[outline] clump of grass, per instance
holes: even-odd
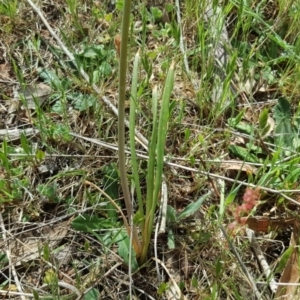
[[[124,122],[126,79],[127,56],[128,38],[130,14],[130,0],[124,4],[120,53],[119,88],[119,119],[118,134],[119,156],[119,165],[121,182],[129,221],[138,219],[141,226],[142,243],[140,243],[136,228],[136,224],[132,223],[133,237],[133,243],[136,254],[141,264],[146,263],[148,249],[153,228],[154,218],[158,201],[158,198],[161,187],[163,172],[163,167],[164,151],[167,132],[167,125],[169,117],[169,101],[173,87],[174,77],[174,64],[172,64],[168,72],[162,98],[160,114],[158,116],[158,99],[157,88],[154,88],[152,105],[153,121],[151,139],[149,145],[149,161],[147,167],[147,174],[146,179],[147,185],[146,208],[144,213],[144,205],[140,189],[140,180],[138,176],[138,172],[134,141],[135,137],[135,110],[136,106],[134,102],[136,101],[139,57],[136,57],[133,72],[132,93],[130,127],[131,147],[134,177],[138,195],[138,216],[134,219],[131,196],[129,192],[126,172],[125,157]]]

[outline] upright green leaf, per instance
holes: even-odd
[[[158,200],[157,199],[161,187],[163,168],[163,164],[165,144],[166,139],[168,122],[169,118],[169,103],[174,83],[174,63],[172,63],[168,72],[166,80],[162,97],[162,104],[160,113],[159,117],[158,134],[156,151],[157,153],[157,165],[155,181],[154,199]]]
[[[135,252],[130,242],[130,237],[128,237],[127,233],[123,231],[119,231],[118,236],[117,242],[118,246],[118,253],[123,259],[125,264],[128,265],[131,261],[131,267],[132,271],[134,271],[138,269],[138,265]]]
[[[102,182],[104,187],[104,191],[113,199],[118,199],[118,198],[119,176],[115,164],[110,164],[105,166],[102,168],[103,174],[104,172]],[[117,219],[117,214],[115,206],[110,202],[108,202],[106,207],[107,211],[108,217],[113,219]]]
[[[169,69],[166,80],[162,97],[161,108],[159,115],[158,129],[156,120],[157,116],[157,110],[153,108],[153,129],[150,143],[147,182],[147,193],[146,212],[144,228],[142,235],[143,242],[143,246],[140,261],[145,262],[153,228],[154,215],[155,213],[158,197],[161,187],[163,171],[164,157],[164,153],[167,130],[169,115],[169,105],[174,83],[174,64],[173,62]],[[154,94],[153,105],[157,106],[157,89]],[[157,137],[157,143],[155,142]]]
[[[291,256],[294,249],[294,247],[289,247],[282,255],[276,268],[276,269],[275,273],[279,273],[282,272],[286,265],[290,257]]]
[[[274,108],[274,115],[275,121],[279,123],[279,122],[284,120],[286,118],[290,118],[291,116],[291,108],[290,104],[285,98],[281,97],[278,100],[278,102]]]
[[[262,130],[266,127],[268,119],[268,109],[266,108],[264,108],[261,112],[259,116],[259,126],[260,130]]]
[[[96,300],[100,299],[100,294],[98,290],[94,288],[90,290],[84,295],[83,300]]]
[[[129,128],[130,132],[130,143],[131,157],[132,171],[135,188],[138,201],[138,210],[139,216],[142,220],[144,217],[143,200],[141,191],[138,165],[138,161],[136,153],[135,140],[135,126],[136,120],[137,98],[138,74],[139,67],[140,61],[140,55],[138,50],[135,56],[132,77],[131,97],[130,100],[130,124]]]
[[[292,127],[291,118],[291,108],[290,104],[285,98],[281,97],[282,98],[279,98],[278,102],[274,109],[274,117],[276,122],[276,126],[274,131],[276,136],[275,139],[277,146],[281,146],[286,148],[293,149],[293,140],[295,136],[295,134]]]
[[[208,192],[208,193],[202,196],[196,201],[191,203],[185,207],[185,208],[178,217],[178,221],[181,220],[185,219],[193,214],[198,211],[201,206],[206,199],[211,195],[211,192]]]
[[[116,225],[109,220],[110,219],[104,218],[99,218],[98,216],[94,216],[86,214],[82,214],[74,219],[72,222],[72,227],[76,230],[89,233],[93,231],[93,230],[97,230],[113,228]]]

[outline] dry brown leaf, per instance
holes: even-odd
[[[9,141],[14,141],[19,139],[22,133],[26,136],[28,137],[29,136],[35,135],[39,133],[39,130],[35,128],[27,128],[21,129],[16,128],[12,129],[1,129],[0,132],[0,141],[2,141],[5,139],[7,139]]]
[[[120,35],[117,35],[114,40],[114,43],[118,59],[120,57],[121,45],[121,39]]]
[[[265,136],[262,136],[262,139],[264,139],[270,135],[273,131],[275,127],[275,122],[273,118],[269,116],[268,115],[267,123],[270,127],[268,131],[263,135]]]
[[[0,64],[0,79],[5,80],[9,80],[10,78],[9,71],[9,67],[7,63],[3,63],[5,64]]]
[[[246,223],[250,229],[251,229],[256,232],[268,232],[271,230],[276,230],[281,229],[281,230],[290,226],[294,224],[295,220],[296,219],[292,217],[290,218],[272,218],[265,216],[261,216],[263,217],[247,217]]]
[[[299,252],[300,222],[295,220],[294,224],[293,231],[290,242],[290,247],[294,248],[292,253],[284,269],[279,282],[282,284],[286,283],[288,285],[279,285],[275,297],[276,300],[289,300],[300,299],[300,290],[298,286],[300,277],[299,262]]]
[[[238,161],[234,162],[225,162],[220,165],[220,167],[226,170],[235,170],[240,171],[240,170],[245,172],[248,174],[255,174],[257,173],[257,169],[253,166],[243,162],[244,161]]]
[[[23,100],[26,102],[25,106],[22,106],[22,109],[26,109],[35,110],[36,108],[36,103],[40,106],[42,106],[44,102],[48,99],[51,93],[51,87],[43,83],[40,83],[36,85],[27,86],[24,88],[18,90],[15,94],[14,100],[18,100],[19,101]],[[13,112],[12,108],[10,108],[9,112]]]
[[[191,272],[191,269],[189,265],[188,254],[185,248],[184,252],[184,256],[182,264],[182,270],[184,274],[185,279],[188,279]]]

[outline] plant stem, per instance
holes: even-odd
[[[126,81],[127,57],[127,52],[129,32],[130,18],[131,0],[125,0],[124,3],[122,24],[121,35],[121,46],[119,68],[119,104],[118,111],[119,115],[118,122],[118,137],[119,159],[119,163],[120,177],[127,213],[128,220],[132,220],[130,219],[133,218],[133,211],[131,199],[128,184],[126,169],[125,144],[125,126],[124,122],[125,116],[125,103]],[[134,224],[132,227],[133,235],[133,246],[138,258],[141,246],[139,240],[136,228]]]

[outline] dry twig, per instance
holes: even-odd
[[[5,243],[5,250],[7,258],[9,262],[9,266],[11,270],[16,285],[20,294],[20,298],[23,300],[27,300],[26,299],[23,293],[22,287],[17,274],[14,264],[12,262],[9,247],[6,235],[6,231],[2,214],[0,211],[0,225],[2,232],[2,237]],[[9,284],[11,284],[10,282]]]
[[[251,244],[252,248],[259,263],[266,279],[273,294],[274,293],[275,294],[277,289],[277,285],[275,281],[271,270],[270,269],[269,265],[266,260],[260,247],[256,240],[254,231],[250,229],[246,228],[246,232],[249,240]]]

